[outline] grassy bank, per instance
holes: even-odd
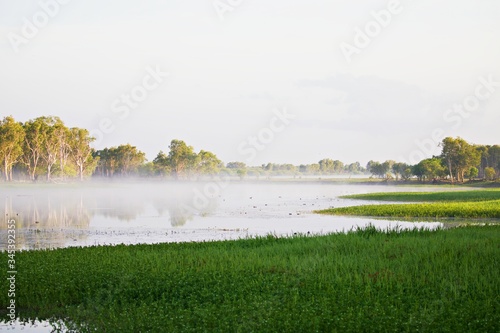
[[[500,328],[500,281],[500,247],[500,227],[490,226],[431,231],[379,232],[372,228],[362,231],[318,237],[298,237],[289,239],[265,238],[223,242],[77,248],[17,253],[16,297],[18,310],[22,317],[68,318],[101,332],[388,332],[498,332]],[[1,310],[7,307],[7,291],[0,294]],[[0,283],[3,290],[7,290],[6,280],[3,276]],[[0,261],[7,262],[7,255],[2,252]]]
[[[418,218],[454,218],[477,219],[500,219],[500,199],[495,201],[477,202],[459,202],[408,204],[396,204],[368,205],[334,208],[318,211],[316,212],[321,214],[336,215],[363,216],[380,217],[394,217],[407,219]]]
[[[496,189],[497,190],[476,190],[458,191],[436,192],[399,192],[377,193],[360,194],[344,196],[342,198],[356,199],[361,200],[394,201],[410,202],[435,201],[459,201],[463,202],[468,201],[487,201],[500,200],[500,190]]]
[[[430,192],[406,192],[384,193],[376,193],[344,196],[344,198],[363,200],[370,200],[404,202],[420,202],[422,203],[404,204],[396,204],[366,205],[327,209],[316,212],[321,214],[363,216],[409,218],[461,218],[474,219],[485,218],[500,219],[500,190],[472,190],[470,191]]]

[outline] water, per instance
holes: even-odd
[[[23,322],[16,320],[11,322],[5,323],[0,323],[0,331],[16,332],[31,333],[47,333],[54,332],[56,326],[60,331],[64,332],[68,331],[66,327],[63,323],[52,324],[47,321],[43,321],[35,320],[28,323]]]
[[[16,222],[16,245],[18,249],[38,249],[101,245],[226,240],[273,234],[280,236],[288,236],[296,234],[323,234],[349,230],[354,227],[372,224],[381,228],[426,226],[432,228],[440,226],[440,222],[416,223],[365,218],[334,217],[314,214],[312,210],[362,204],[375,204],[379,203],[341,199],[341,195],[386,191],[431,191],[443,188],[431,187],[412,187],[365,185],[347,185],[304,181],[296,182],[220,183],[214,181],[201,183],[152,182],[148,183],[89,183],[82,185],[71,185],[17,184],[1,188],[0,194],[5,220],[13,218]],[[0,324],[0,331],[51,332],[54,326],[45,321],[35,321],[32,325],[16,322]],[[5,250],[7,246],[7,222],[0,225],[0,249]]]
[[[396,226],[411,227],[422,224],[366,218],[353,218],[315,215],[312,210],[361,204],[368,202],[340,199],[340,195],[386,191],[423,191],[436,190],[436,187],[412,187],[365,185],[344,185],[302,181],[298,182],[222,183],[211,182],[197,183],[130,183],[126,184],[110,183],[93,183],[82,185],[16,185],[0,189],[0,200],[4,201],[3,214],[7,218],[16,220],[16,244],[18,249],[35,249],[117,244],[126,244],[226,240],[272,234],[283,236],[299,233],[312,234],[324,234],[372,224],[382,228]],[[7,224],[3,223],[0,228],[0,249],[7,249]],[[432,227],[440,224],[435,222],[427,226]]]

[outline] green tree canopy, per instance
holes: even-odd
[[[168,160],[172,173],[176,179],[180,178],[193,169],[196,164],[197,159],[197,155],[194,151],[193,147],[187,145],[184,141],[173,139],[169,147],[170,150],[168,156]]]
[[[12,167],[19,159],[23,153],[23,145],[25,134],[23,127],[20,123],[16,122],[12,116],[9,116],[0,121],[0,159],[2,163],[4,177],[6,181],[12,181]]]

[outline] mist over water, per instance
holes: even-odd
[[[429,191],[435,188],[405,188],[398,186],[349,185],[291,181],[273,182],[229,182],[202,181],[198,182],[96,182],[81,184],[17,184],[0,188],[0,198],[3,202],[3,215],[16,220],[17,244],[18,249],[34,249],[115,244],[128,244],[220,240],[244,238],[272,233],[281,236],[297,234],[323,234],[347,230],[357,226],[364,226],[371,223],[382,228],[398,225],[411,227],[422,224],[365,218],[352,218],[315,215],[312,210],[368,203],[338,198],[342,195],[382,191]],[[6,223],[0,226],[0,249],[6,249]],[[434,227],[441,224],[433,223],[425,226]]]

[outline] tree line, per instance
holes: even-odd
[[[168,153],[160,151],[153,161],[147,161],[146,154],[129,144],[97,150],[90,147],[95,138],[91,137],[88,130],[76,127],[68,128],[60,118],[52,116],[33,119],[24,123],[15,121],[11,115],[0,120],[0,160],[4,181],[10,181],[14,179],[35,181],[42,179],[46,180],[74,178],[82,180],[87,177],[168,177],[176,179],[188,179],[199,175],[214,176],[223,173],[243,178],[250,176],[258,177],[263,176],[290,175],[294,176],[311,175],[372,174],[372,176],[386,179],[407,180],[415,177],[422,181],[428,180],[447,179],[453,182],[462,182],[466,179],[480,178],[491,180],[497,179],[500,174],[500,145],[477,145],[471,144],[461,138],[445,138],[440,145],[442,149],[441,155],[423,160],[414,166],[390,160],[383,162],[371,161],[364,167],[358,162],[345,164],[341,161],[325,158],[316,163],[299,165],[270,163],[259,166],[248,166],[242,162],[230,162],[224,165],[213,152],[202,150],[196,153],[193,147],[180,140],[171,140]]]
[[[75,177],[82,179],[87,175],[91,175],[97,162],[92,158],[92,150],[89,144],[94,140],[89,134],[88,130],[76,127],[68,128],[59,117],[39,117],[24,123],[15,121],[12,116],[6,116],[0,122],[0,158],[3,176],[6,181],[12,181],[14,172],[25,175],[29,180],[36,181],[40,175],[45,175],[46,180],[50,181],[55,174],[60,178]]]
[[[367,169],[372,175],[381,178],[409,179],[415,177],[422,181],[446,179],[452,183],[457,182],[463,182],[467,179],[471,180],[477,178],[488,180],[494,180],[499,178],[500,174],[500,145],[474,145],[459,137],[455,138],[447,137],[440,144],[441,150],[441,154],[421,161],[415,165],[410,165],[389,160],[382,163],[374,161],[368,162]]]

